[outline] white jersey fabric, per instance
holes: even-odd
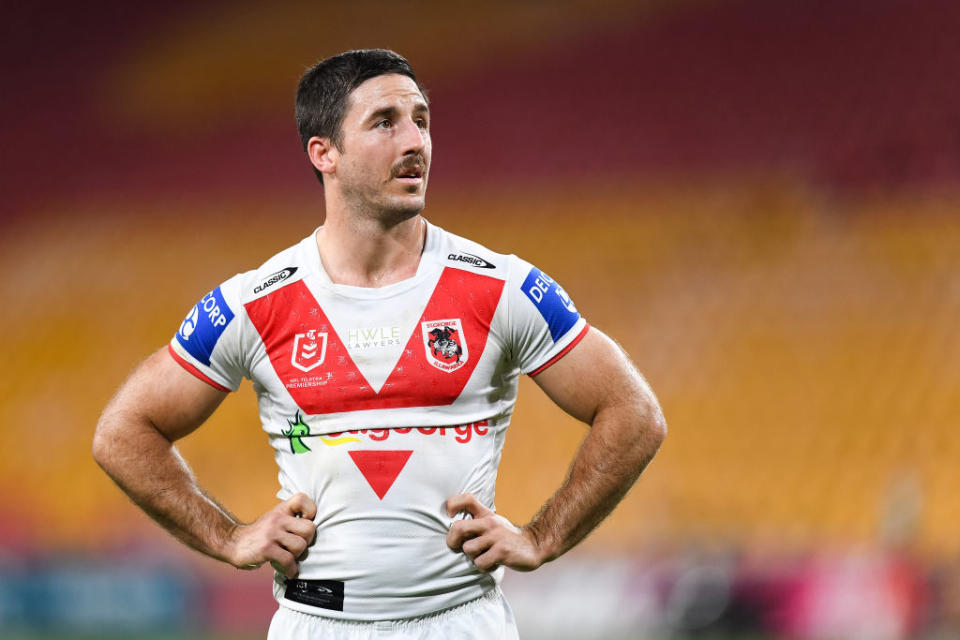
[[[334,284],[323,269],[314,234],[269,259],[261,268],[236,275],[203,297],[191,311],[170,343],[170,353],[186,370],[219,389],[236,390],[244,377],[251,379],[258,397],[260,418],[279,464],[280,500],[302,491],[318,504],[316,541],[302,558],[296,580],[276,576],[274,592],[279,603],[297,611],[348,620],[391,620],[431,614],[481,597],[499,584],[503,570],[481,574],[466,555],[448,549],[444,538],[452,522],[443,505],[448,498],[467,491],[493,510],[496,473],[516,397],[519,372],[535,375],[569,351],[587,333],[587,325],[561,287],[538,269],[514,256],[501,255],[427,223],[426,244],[415,276],[378,289]]]

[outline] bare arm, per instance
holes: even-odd
[[[466,494],[447,500],[450,514],[467,511],[474,519],[455,522],[448,535],[448,544],[467,553],[481,570],[491,570],[502,564],[518,570],[531,570],[563,554],[577,544],[605,518],[621,500],[656,453],[666,434],[666,423],[652,390],[621,349],[600,331],[591,328],[587,336],[563,358],[534,378],[554,402],[572,416],[590,425],[591,429],[574,459],[565,482],[527,525],[519,529],[480,504],[473,496]]]
[[[242,523],[203,491],[173,443],[198,428],[221,403],[226,394],[195,378],[178,365],[164,348],[147,358],[131,375],[107,405],[97,426],[93,444],[93,456],[98,463],[138,506],[181,541],[200,552],[240,568],[254,568],[268,561],[291,578],[297,572],[296,560],[314,538],[315,530],[312,520],[317,507],[306,495],[299,494],[280,504],[251,524]]]

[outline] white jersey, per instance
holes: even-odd
[[[443,505],[448,498],[467,491],[493,510],[496,473],[516,397],[519,372],[534,375],[568,352],[586,333],[588,327],[563,289],[538,269],[514,256],[503,256],[428,223],[426,242],[417,272],[411,279],[375,289],[334,284],[323,269],[314,234],[268,260],[260,269],[236,275],[203,297],[188,315],[170,344],[171,355],[191,373],[221,390],[236,390],[243,377],[251,379],[258,397],[260,419],[276,454],[282,500],[303,491],[318,505],[316,541],[301,560],[297,580],[276,576],[274,594],[283,606],[309,613],[351,620],[382,620],[424,615],[472,600],[496,587],[503,571],[479,573],[468,557],[447,547],[445,537],[452,522]]]

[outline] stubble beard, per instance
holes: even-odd
[[[341,191],[345,203],[353,214],[360,220],[375,221],[385,228],[393,227],[420,214],[425,207],[426,173],[424,173],[424,180],[420,188],[420,197],[414,200],[385,194],[382,184],[378,185],[372,177],[367,175],[360,176],[361,180],[344,182]]]

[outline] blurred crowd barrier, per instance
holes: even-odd
[[[960,632],[960,564],[932,565],[908,554],[862,549],[824,551],[790,555],[698,548],[650,551],[630,556],[576,553],[530,574],[508,573],[503,586],[525,639],[606,640],[692,638],[760,638],[890,640],[953,638]],[[131,558],[60,557],[0,564],[0,627],[7,633],[37,633],[123,637],[147,634],[215,634],[219,636],[262,637],[275,607],[266,570],[247,574],[225,571],[199,571],[186,559],[164,563]]]
[[[940,631],[957,633],[956,621],[945,619],[946,591],[934,587],[934,576],[941,578],[940,568],[927,567],[914,559],[872,551],[822,552],[789,557],[731,550],[721,551],[701,547],[648,553],[635,557],[580,557],[550,566],[529,576],[512,574],[505,585],[525,638],[761,638],[894,640],[933,637]]]

